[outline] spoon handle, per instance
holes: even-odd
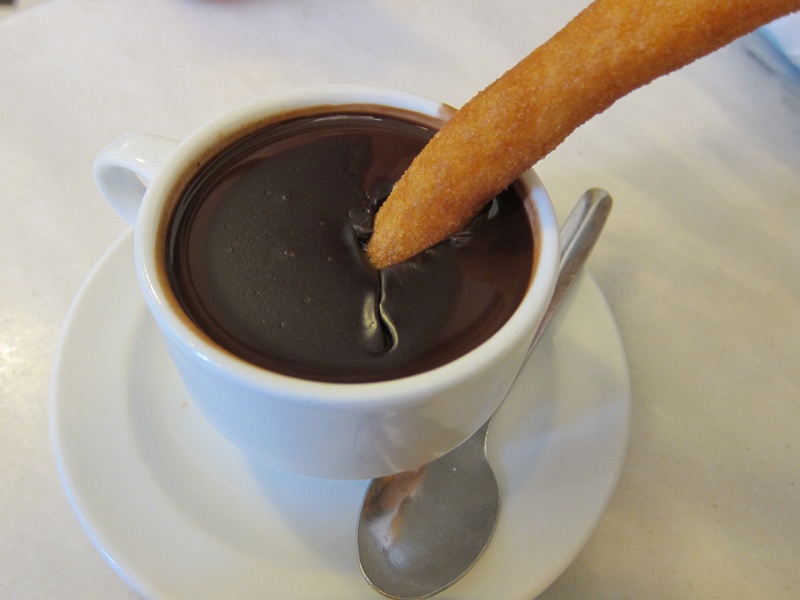
[[[560,231],[561,241],[561,256],[558,277],[553,295],[532,341],[525,360],[529,358],[543,333],[547,328],[566,294],[582,268],[600,236],[612,206],[611,196],[603,189],[593,188],[583,194],[565,221]]]

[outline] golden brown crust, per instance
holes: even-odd
[[[460,231],[479,211],[484,204],[564,140],[573,130],[629,92],[719,48],[779,16],[800,9],[799,0],[596,0],[558,33],[461,108],[416,158],[376,216],[375,231],[367,249],[371,260],[378,269],[402,261]]]

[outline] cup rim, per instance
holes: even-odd
[[[427,371],[389,380],[351,383],[327,382],[300,378],[265,369],[236,356],[190,326],[188,316],[177,314],[178,305],[170,286],[158,268],[157,259],[161,246],[164,196],[181,186],[179,174],[193,171],[188,166],[204,164],[201,157],[223,137],[228,140],[242,130],[242,125],[303,109],[356,105],[389,107],[445,122],[455,109],[430,98],[389,88],[357,85],[330,85],[295,89],[259,98],[242,105],[202,125],[178,144],[146,191],[137,219],[134,236],[137,274],[145,290],[146,300],[162,331],[172,343],[197,357],[205,367],[254,390],[268,389],[272,395],[342,410],[363,410],[367,401],[377,410],[414,401],[423,403],[426,395],[451,387],[504,358],[510,350],[532,336],[551,297],[558,267],[558,224],[551,201],[536,173],[530,168],[519,179],[526,191],[525,200],[532,220],[538,223],[532,275],[528,290],[516,310],[499,329],[480,345],[452,360]]]

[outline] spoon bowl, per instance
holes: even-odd
[[[428,598],[448,588],[462,577],[476,562],[490,541],[498,518],[500,498],[497,482],[486,455],[486,440],[491,422],[491,417],[475,434],[449,453],[415,470],[375,479],[370,484],[366,492],[357,526],[357,539],[360,569],[371,586],[386,597],[404,600]],[[561,228],[561,258],[555,291],[528,352],[527,361],[596,243],[611,209],[611,197],[603,190],[591,189],[582,196]]]

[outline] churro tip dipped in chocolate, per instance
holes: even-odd
[[[783,15],[800,9],[800,0],[666,0],[644,3],[639,0],[595,0],[564,28],[462,107],[417,156],[376,215],[374,232],[367,249],[370,260],[378,269],[401,262],[461,231],[491,199],[562,142],[576,128],[630,92],[701,57]]]

